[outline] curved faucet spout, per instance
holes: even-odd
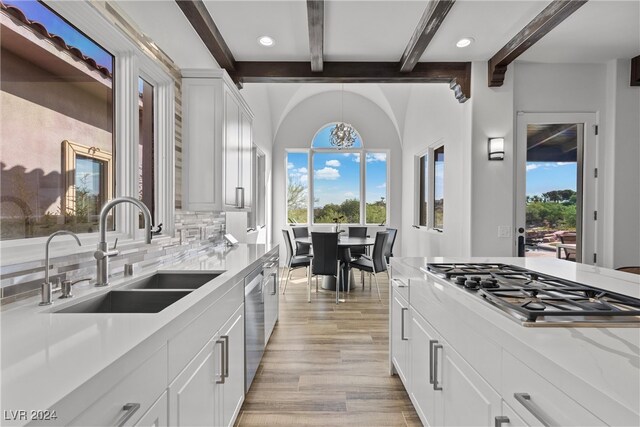
[[[46,241],[45,246],[45,277],[44,282],[42,286],[42,297],[40,305],[51,305],[51,292],[52,294],[50,279],[49,274],[50,264],[49,249],[50,243],[54,237],[61,235],[69,235],[73,237],[76,241],[79,246],[82,246],[81,242],[76,234],[70,231],[66,230],[60,230],[51,234]]]
[[[151,215],[149,210],[145,204],[136,198],[130,197],[120,197],[113,199],[104,205],[100,213],[99,225],[100,231],[100,243],[106,242],[106,222],[109,211],[115,206],[122,203],[129,203],[133,204],[139,208],[143,214],[146,235],[145,238],[147,244],[151,243],[152,236],[151,227]]]

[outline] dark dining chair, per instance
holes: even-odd
[[[308,277],[308,302],[311,302],[311,278],[313,275],[318,276],[336,276],[336,304],[340,303],[339,296],[341,282],[340,279],[340,263],[338,245],[338,239],[339,233],[311,232],[312,246],[313,244],[314,255],[311,259],[311,264],[310,273]],[[316,281],[316,292],[318,291]]]
[[[393,228],[386,228],[387,233],[388,231],[389,236],[386,243],[385,248],[384,255],[387,263],[388,265],[390,261],[390,257],[394,256],[393,255],[393,249],[397,234],[397,229]]]
[[[286,252],[287,252],[285,263],[287,270],[286,276],[285,283],[283,287],[283,296],[285,293],[287,284],[290,277],[292,271],[299,268],[303,268],[307,269],[307,277],[309,274],[308,269],[310,266],[310,262],[311,258],[306,255],[300,256],[294,255],[293,248],[289,233],[285,228],[282,231],[285,243]]]
[[[350,237],[367,238],[367,227],[355,226],[349,226],[348,229],[348,236]],[[365,254],[366,254],[366,246],[355,246],[351,248],[351,257],[357,258]]]
[[[309,255],[311,252],[311,244],[307,243],[296,242],[296,250],[295,255],[300,256],[305,255]],[[292,231],[293,233],[294,239],[301,238],[305,238],[309,237],[309,232],[307,227],[300,226],[298,227],[292,227]]]
[[[375,280],[379,299],[381,301],[380,291],[377,277],[377,273],[382,272],[387,272],[387,264],[384,253],[386,243],[389,237],[389,233],[385,231],[377,232],[372,253],[371,256],[363,255],[358,259],[350,262],[349,267],[360,270],[362,275],[365,272],[372,274]],[[349,290],[350,286],[350,282],[347,287]],[[362,281],[363,287],[364,289],[364,281]]]

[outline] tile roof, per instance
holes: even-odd
[[[97,70],[103,75],[108,78],[112,78],[112,74],[107,68],[96,63],[96,61],[92,58],[83,54],[81,50],[73,46],[68,45],[63,38],[55,34],[49,33],[45,26],[39,22],[30,20],[24,14],[17,6],[6,5],[0,0],[0,9],[29,28],[42,37],[49,40],[61,50],[68,52],[77,59],[85,63],[91,67]]]

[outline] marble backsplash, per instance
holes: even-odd
[[[110,260],[111,277],[123,277],[125,264],[132,264],[135,270],[146,268],[155,268],[189,258],[200,253],[205,252],[222,240],[225,229],[225,212],[193,212],[177,211],[174,236],[157,239],[150,245],[137,241],[119,246],[120,253]],[[44,256],[41,260],[0,266],[0,306],[39,294],[41,284],[44,279],[45,265]],[[51,267],[49,271],[50,278],[54,283],[58,280],[76,280],[84,278],[96,279],[95,260],[93,256],[94,247],[71,255],[56,257],[54,253],[50,260]]]

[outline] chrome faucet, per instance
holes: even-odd
[[[116,249],[117,242],[111,250],[108,249],[106,234],[106,226],[107,216],[110,210],[115,206],[122,203],[130,203],[136,206],[143,212],[146,236],[146,243],[150,244],[152,239],[151,220],[151,215],[149,210],[144,203],[133,197],[119,197],[112,200],[105,204],[100,213],[99,223],[100,235],[100,241],[94,254],[96,260],[97,274],[97,279],[96,286],[105,286],[109,285],[109,258],[115,256],[119,253]]]
[[[62,235],[70,235],[75,239],[79,246],[82,246],[80,241],[76,234],[70,231],[64,230],[60,230],[51,234],[48,238],[45,245],[45,276],[44,281],[41,286],[41,301],[38,305],[44,306],[53,304],[52,299],[52,294],[54,290],[53,285],[50,281],[49,272],[50,267],[49,256],[49,246],[52,239],[57,236]]]

